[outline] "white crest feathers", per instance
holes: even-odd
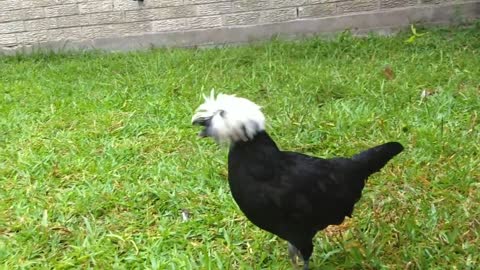
[[[265,117],[261,111],[261,107],[249,100],[244,98],[237,97],[233,95],[219,94],[215,97],[213,88],[209,97],[204,96],[205,102],[198,107],[192,118],[192,122],[202,119],[210,119],[209,123],[206,127],[209,135],[219,142],[226,142],[247,141],[253,138],[259,132],[265,130]]]

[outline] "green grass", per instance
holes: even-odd
[[[157,50],[124,54],[44,54],[0,58],[0,269],[28,268],[165,269],[290,269],[285,242],[257,228],[246,220],[231,197],[226,179],[227,149],[219,147],[212,141],[197,138],[198,129],[189,125],[193,111],[202,102],[201,95],[211,89],[246,97],[263,106],[268,122],[268,129],[281,148],[324,157],[347,155],[389,140],[399,140],[407,149],[370,180],[352,218],[342,226],[317,235],[312,263],[314,269],[473,269],[480,264],[480,134],[480,23],[472,28],[420,29],[427,34],[407,44],[408,33],[392,37],[370,36],[358,39],[344,33],[330,40],[312,39],[301,42],[275,41],[244,47],[199,50],[187,49]],[[184,222],[180,214],[183,209],[190,211],[190,218]],[[384,75],[386,66],[393,70],[394,78]],[[436,92],[422,100],[422,90]]]

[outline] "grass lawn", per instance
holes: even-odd
[[[202,101],[201,95],[211,89],[246,97],[263,106],[268,122],[268,130],[281,148],[324,157],[353,154],[368,147],[392,140],[400,141],[407,149],[369,181],[352,219],[317,235],[311,266],[315,269],[472,269],[480,264],[480,126],[480,24],[468,29],[451,28],[421,29],[425,35],[408,44],[409,32],[393,37],[375,37],[356,38],[344,33],[328,41],[314,38],[299,43],[275,41],[249,46],[221,49],[178,49],[116,54],[97,53],[0,57],[0,269],[29,268],[168,269],[293,269],[287,257],[286,242],[260,230],[246,220],[230,196],[227,180],[227,149],[217,146],[213,141],[197,138],[198,129],[189,124],[193,111]],[[189,211],[189,220],[182,220],[182,211]]]

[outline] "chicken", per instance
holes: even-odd
[[[219,94],[216,99],[213,92],[198,109],[192,119],[192,123],[205,127],[199,134],[202,137],[212,137],[220,143],[230,143],[228,159],[228,179],[232,195],[241,210],[250,221],[260,228],[288,241],[288,253],[293,262],[298,254],[303,258],[305,270],[309,268],[309,262],[313,249],[312,240],[315,234],[328,226],[341,224],[347,216],[351,217],[355,203],[359,201],[367,178],[372,174],[382,169],[391,158],[403,151],[403,146],[396,142],[385,143],[362,152],[350,158],[340,158],[324,159],[287,151],[281,151],[265,130],[265,119],[258,106],[249,100],[233,96]]]

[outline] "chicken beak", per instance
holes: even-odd
[[[203,121],[204,122],[201,118],[198,118],[192,121],[192,125],[202,125]]]
[[[198,136],[202,138],[208,137],[207,133],[207,129],[206,128],[202,130],[198,133]]]
[[[207,137],[208,137],[208,127],[210,123],[211,118],[197,118],[192,121],[192,125],[198,125],[204,127],[198,134],[198,136],[202,138]]]

